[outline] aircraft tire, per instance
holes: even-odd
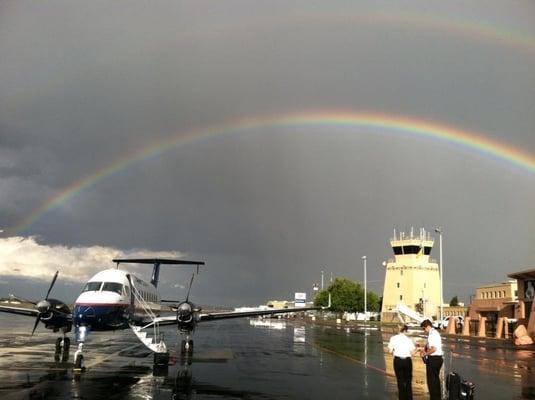
[[[62,362],[64,362],[68,361],[69,355],[70,343],[70,339],[68,338],[64,338],[64,343],[62,357]]]
[[[181,343],[181,355],[187,354],[186,353],[186,340],[182,340]]]
[[[188,353],[191,357],[193,354],[194,345],[193,340],[189,340],[188,345],[189,343],[188,351]]]
[[[54,358],[55,362],[59,362],[62,349],[61,342],[62,342],[62,338],[57,338],[56,341],[55,345],[55,349]]]

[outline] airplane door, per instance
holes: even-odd
[[[134,306],[134,290],[133,285],[130,274],[127,274],[126,276],[129,282],[130,286],[130,304],[133,310]]]

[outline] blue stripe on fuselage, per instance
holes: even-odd
[[[74,309],[73,316],[74,323],[76,327],[81,326],[88,326],[91,330],[100,331],[114,330],[127,328],[128,326],[129,309],[127,304],[76,304]]]

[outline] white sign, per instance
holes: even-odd
[[[296,292],[295,295],[295,307],[305,307],[306,305],[306,293],[298,292]]]

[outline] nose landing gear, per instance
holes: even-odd
[[[74,372],[81,372],[85,371],[84,359],[83,352],[83,343],[79,343],[78,348],[74,355]]]

